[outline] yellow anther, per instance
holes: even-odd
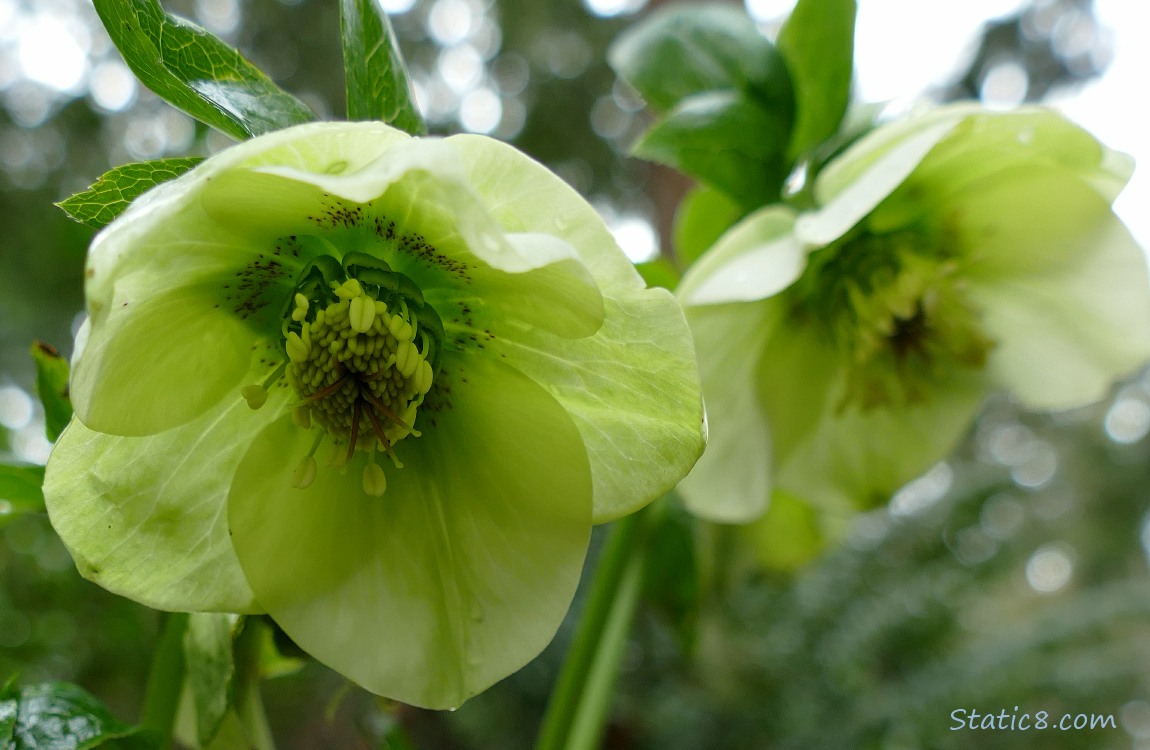
[[[395,367],[402,373],[407,369],[409,361],[414,353],[414,348],[409,341],[400,340],[396,348],[396,354]]]
[[[293,472],[292,479],[293,486],[300,489],[304,489],[310,486],[314,482],[318,469],[317,463],[313,457],[309,455],[302,458]]]
[[[352,299],[363,295],[363,290],[359,281],[353,278],[346,281],[334,289],[334,293],[342,300]]]
[[[393,337],[394,337],[398,340],[402,340],[406,337],[400,335],[403,331],[405,326],[407,325],[403,318],[398,315],[393,315],[388,325],[388,328]]]
[[[401,373],[404,378],[409,380],[413,378],[421,363],[423,361],[416,347],[409,342],[406,342],[410,348],[410,353],[404,366],[400,368]]]
[[[376,497],[380,497],[384,495],[387,485],[386,476],[382,469],[378,464],[372,463],[368,463],[364,470],[362,481],[364,491],[369,495]]]
[[[433,371],[430,363],[426,359],[421,362],[419,370],[418,387],[418,393],[425,394],[429,391],[433,381]]]
[[[266,403],[268,396],[268,390],[261,385],[257,384],[243,386],[240,391],[241,395],[245,400],[250,408],[254,410],[258,410]]]
[[[310,354],[310,346],[304,342],[296,332],[293,331],[288,333],[285,343],[286,352],[291,362],[298,364],[305,362]]]
[[[352,329],[360,333],[364,333],[370,330],[375,319],[376,311],[374,302],[369,298],[363,296],[359,296],[351,299],[349,310],[349,321]]]
[[[292,319],[297,322],[302,321],[306,315],[310,304],[307,298],[302,294],[296,293],[294,301],[295,301],[295,306],[292,312]]]

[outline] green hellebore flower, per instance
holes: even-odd
[[[592,208],[552,173],[507,145],[477,135],[419,140],[379,123],[322,123],[291,128],[237,145],[144,195],[94,240],[86,268],[87,323],[78,338],[71,388],[77,417],[61,437],[48,464],[45,491],[51,519],[86,578],[159,610],[267,612],[304,650],[373,692],[436,709],[456,705],[530,661],[552,638],[573,596],[593,524],[630,513],[671,488],[702,452],[702,409],[692,341],[678,304],[669,293],[647,289]]]
[[[1028,409],[1065,409],[1100,399],[1113,379],[1127,373],[1150,357],[1150,292],[1143,253],[1110,206],[1130,175],[1132,164],[1053,111],[1035,108],[996,113],[973,105],[954,105],[880,127],[828,164],[812,186],[817,207],[802,214],[783,204],[762,208],[731,228],[685,277],[679,292],[696,339],[710,430],[709,450],[681,487],[690,508],[716,520],[745,521],[761,514],[773,489],[844,513],[885,502],[893,491],[953,450],[988,390],[1005,388]]]

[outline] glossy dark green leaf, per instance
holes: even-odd
[[[185,20],[165,13],[157,0],[94,0],[95,7],[106,29],[128,65],[144,85],[173,105],[200,121],[237,139],[243,139],[316,119],[314,114],[298,99],[278,87],[262,72],[231,47],[201,28]]]
[[[382,120],[416,136],[426,133],[426,126],[418,111],[405,64],[389,19],[377,0],[341,0],[341,32],[346,82],[348,119],[353,120]]]
[[[683,198],[676,211],[673,234],[675,251],[681,267],[686,268],[692,264],[717,241],[720,236],[744,214],[743,209],[734,201],[723,193],[705,185],[697,185]]]
[[[134,736],[137,730],[114,717],[102,703],[78,686],[62,682],[47,682],[22,688],[8,687],[0,697],[0,745],[5,750],[88,750],[94,748],[140,748],[148,746]]]
[[[16,459],[0,453],[0,527],[13,520],[29,513],[44,512],[44,499],[42,490],[45,469],[41,466],[19,464]]]
[[[856,0],[800,0],[780,32],[778,46],[786,61],[795,88],[795,124],[787,154],[793,159],[821,143],[836,131],[847,109],[849,101],[853,67],[853,48],[856,10]]]
[[[171,158],[125,164],[108,171],[87,189],[56,204],[75,220],[98,229],[110,223],[123,212],[134,199],[156,185],[171,180],[190,169],[204,159],[195,157],[183,158]]]
[[[32,347],[31,352],[36,368],[36,389],[45,413],[45,429],[48,440],[54,442],[71,419],[73,410],[70,402],[68,386],[69,366],[67,360],[62,357],[54,347],[42,342],[36,342]]]
[[[620,35],[608,51],[608,60],[615,72],[639,91],[650,106],[658,110],[668,110],[687,97],[701,92],[726,89],[746,92],[765,107],[789,115],[792,107],[791,83],[781,55],[744,12],[728,5],[709,3],[668,6],[655,12]]]
[[[721,191],[745,208],[750,209],[778,200],[786,173],[784,154],[788,136],[788,123],[779,114],[767,110],[746,95],[735,91],[714,91],[687,97],[645,134],[633,149],[634,155],[670,166],[695,177]]]

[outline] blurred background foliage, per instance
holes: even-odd
[[[752,532],[695,526],[677,513],[669,521],[668,550],[651,577],[660,600],[642,610],[628,651],[606,747],[622,748],[1150,748],[1150,526],[1146,524],[1150,378],[1139,376],[1120,386],[1106,403],[1056,416],[1023,415],[1005,400],[992,402],[958,454],[897,494],[889,508],[855,518],[843,542],[793,570],[778,563],[803,561],[811,550],[780,554]],[[228,144],[136,85],[84,0],[0,0],[0,452],[42,463],[49,448],[32,388],[31,341],[40,338],[67,352],[82,309],[81,268],[91,231],[71,222],[51,204],[82,188],[110,167],[133,160],[214,152]],[[667,170],[625,158],[627,147],[648,122],[639,98],[616,81],[604,62],[604,48],[621,29],[656,3],[639,0],[381,0],[390,10],[433,132],[481,131],[512,142],[547,164],[591,199],[636,262],[670,250],[672,212],[689,182]],[[0,498],[0,678],[75,680],[131,721],[138,713],[158,615],[82,581],[43,516],[18,517]],[[550,648],[527,668],[449,715],[381,703],[316,664],[266,683],[266,697],[281,748],[390,747],[529,748],[572,627],[569,621]],[[982,98],[992,105],[1034,101],[1069,91],[1106,71],[1111,33],[1095,18],[1092,0],[1014,2],[971,32],[967,51],[927,93],[936,99]],[[328,118],[343,112],[336,4],[322,0],[187,0],[166,5],[234,43],[279,83]],[[1012,711],[1114,714],[1119,728],[1076,732],[952,732],[951,710]],[[746,7],[771,35],[790,3],[747,0]]]

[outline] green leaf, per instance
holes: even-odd
[[[697,94],[683,99],[670,113],[642,137],[632,150],[636,156],[668,165],[693,176],[721,191],[748,210],[778,200],[787,169],[783,156],[788,136],[788,121],[776,112],[769,111],[745,94],[732,91],[716,91]]]
[[[157,0],[94,0],[95,7],[104,25],[129,67],[147,87],[171,104],[200,121],[237,139],[244,139],[316,119],[314,113],[298,99],[279,88],[263,73],[235,50],[201,28],[185,20],[165,13]]]
[[[787,154],[792,160],[821,143],[835,132],[843,118],[849,102],[852,73],[856,0],[800,0],[779,34],[778,47],[785,59],[795,90],[795,124]]]
[[[37,342],[32,346],[31,353],[37,370],[36,391],[45,411],[45,427],[48,440],[54,442],[72,417],[72,407],[70,402],[68,385],[69,369],[67,360],[60,356],[55,348],[43,342]]]
[[[341,31],[346,83],[348,119],[353,120],[381,120],[415,135],[426,134],[426,127],[417,108],[404,61],[389,19],[377,0],[341,0]]]
[[[721,237],[744,213],[738,204],[719,191],[704,185],[698,185],[689,192],[680,203],[675,215],[673,234],[675,251],[681,267],[689,267]]]
[[[44,511],[44,499],[42,489],[45,467],[32,465],[11,465],[7,456],[0,454],[0,491],[0,527],[22,515]]]
[[[76,194],[56,204],[74,220],[99,229],[109,224],[122,213],[133,200],[156,185],[175,178],[204,160],[198,157],[186,158],[173,158],[125,164],[108,171],[86,190]]]
[[[138,730],[116,719],[103,704],[78,686],[63,682],[47,682],[20,688],[9,686],[0,691],[0,745],[6,750],[84,750],[100,747],[140,748],[145,746],[135,735]]]
[[[665,257],[661,256],[652,260],[637,264],[636,269],[644,279],[648,288],[661,287],[673,291],[678,283],[680,275],[674,264]]]
[[[746,14],[731,7],[715,4],[691,4],[674,6],[657,11],[619,36],[608,51],[608,61],[617,74],[636,88],[653,108],[666,111],[693,94],[716,90],[733,90],[745,92],[789,121],[792,104],[791,83],[782,57]]]

